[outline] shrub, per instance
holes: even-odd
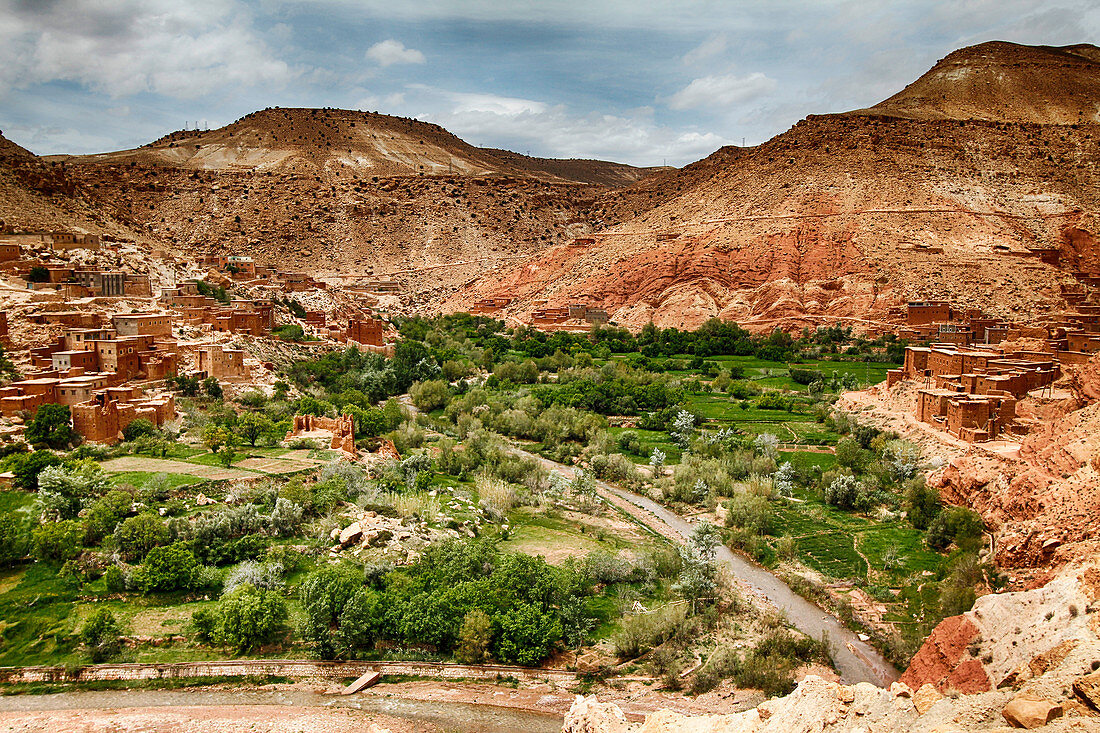
[[[537,606],[527,603],[517,603],[496,619],[499,630],[496,645],[496,657],[505,663],[526,666],[535,666],[550,654],[563,633],[559,621],[551,615],[540,610]]]
[[[0,514],[0,567],[8,566],[24,556],[26,549],[26,534],[22,523],[14,513],[5,512]]]
[[[666,606],[648,613],[624,616],[620,623],[620,629],[612,636],[611,641],[615,654],[622,659],[633,659],[676,636],[687,628],[687,606],[683,604]]]
[[[745,530],[754,535],[768,534],[771,530],[772,509],[767,499],[761,496],[746,492],[738,492],[726,504],[727,513],[726,526]]]
[[[98,607],[91,612],[81,631],[80,638],[83,644],[89,649],[92,663],[100,663],[116,655],[121,647],[121,642],[118,622],[112,612],[104,607]]]
[[[222,598],[219,604],[220,626],[218,636],[219,642],[240,652],[250,651],[271,640],[280,632],[287,617],[286,605],[276,592],[257,588],[246,583]]]
[[[126,441],[133,441],[145,436],[154,436],[158,435],[158,431],[155,425],[149,420],[143,418],[139,418],[130,422],[123,431],[123,436]]]
[[[474,609],[465,615],[459,634],[459,642],[455,657],[464,664],[480,664],[488,661],[488,651],[492,642],[492,631],[491,620],[485,612],[479,609]]]
[[[63,461],[50,451],[42,450],[37,450],[30,453],[19,453],[9,456],[6,460],[6,464],[13,474],[13,483],[16,487],[29,491],[38,491],[38,479],[41,471],[50,466],[60,466]]]
[[[136,588],[145,594],[152,592],[165,592],[191,589],[200,566],[193,553],[178,543],[173,545],[152,548],[143,563],[133,574],[133,582]]]
[[[166,544],[169,539],[169,530],[156,514],[146,512],[130,518],[120,523],[115,531],[115,539],[120,551],[130,560],[141,560],[155,547]]]
[[[223,583],[223,593],[228,594],[240,587],[247,585],[262,590],[281,590],[284,584],[282,579],[283,569],[281,565],[271,562],[258,562],[250,560],[240,563],[231,569],[226,576]]]
[[[956,544],[959,548],[965,551],[972,551],[977,549],[981,542],[981,538],[984,531],[984,523],[978,514],[964,507],[951,507],[942,511],[933,521],[929,527],[926,539],[927,544],[934,549],[943,551],[952,543]]]
[[[449,384],[444,380],[429,380],[415,384],[410,388],[409,395],[414,405],[421,411],[429,412],[446,407],[451,398],[451,392]]]
[[[921,529],[927,529],[939,513],[941,509],[939,495],[937,490],[926,485],[923,478],[918,477],[910,480],[905,494],[904,503],[907,518],[914,528]]]
[[[32,543],[35,556],[40,559],[59,561],[67,561],[81,554],[81,540],[84,533],[82,525],[76,520],[66,520],[58,522],[51,522],[40,525],[32,531]]]

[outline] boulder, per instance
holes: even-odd
[[[1100,672],[1096,672],[1079,678],[1073,683],[1072,687],[1074,695],[1083,703],[1093,710],[1100,711]]]
[[[1063,710],[1061,705],[1030,694],[1024,693],[1017,696],[1005,706],[1002,712],[1003,717],[1012,727],[1030,729],[1043,726],[1053,720],[1062,716]]]
[[[918,714],[924,714],[936,703],[945,697],[936,687],[931,684],[925,683],[913,696],[913,702]]]
[[[359,522],[354,522],[340,532],[339,541],[341,546],[346,546],[357,541],[362,537],[363,531]]]
[[[566,716],[562,729],[562,733],[626,733],[628,726],[625,716],[620,708],[613,703],[599,703],[594,695],[588,698],[578,695],[572,704]]]

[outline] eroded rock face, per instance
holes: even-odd
[[[649,715],[643,724],[629,726],[616,706],[579,696],[566,718],[564,730],[570,733],[837,733],[967,733],[971,731],[1008,730],[1007,726],[1051,731],[1100,731],[1100,672],[1091,670],[1094,662],[1100,664],[1100,567],[1093,564],[1067,569],[1043,589],[983,596],[972,612],[946,620],[936,629],[903,677],[888,690],[863,683],[848,687],[810,675],[788,696],[767,701],[755,709],[730,715],[687,716],[666,709]]]

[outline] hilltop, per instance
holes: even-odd
[[[613,185],[625,185],[641,179],[649,170],[622,164],[590,160],[561,160],[534,158],[507,151],[474,147],[436,124],[412,119],[356,110],[295,108],[271,108],[249,114],[224,127],[203,131],[176,131],[139,148],[88,156],[53,156],[49,159],[84,165],[129,163],[195,170],[231,172],[323,173],[330,176],[489,175],[526,176],[550,182]]]
[[[761,330],[836,321],[859,326],[881,321],[908,299],[939,298],[1025,321],[1062,306],[1060,284],[1070,270],[1097,266],[1096,245],[1100,124],[1079,121],[1077,112],[1100,105],[1100,79],[1094,46],[1074,46],[1072,51],[991,43],[955,52],[902,93],[869,110],[809,117],[777,137],[751,149],[724,149],[697,165],[653,177],[602,197],[598,209],[617,213],[583,243],[563,243],[504,273],[487,275],[443,304],[452,311],[489,296],[515,298],[510,311],[522,319],[545,300],[552,306],[578,301],[609,310],[612,320],[637,329],[650,320],[664,326],[694,326],[715,315]],[[1039,262],[1037,250],[1060,249],[1061,268]],[[999,80],[985,96],[970,95],[974,79]],[[937,105],[920,106],[934,84],[940,89]],[[950,101],[972,99],[970,107]]]

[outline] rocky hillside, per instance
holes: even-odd
[[[35,231],[61,229],[100,234],[127,240],[138,236],[104,212],[86,189],[73,178],[64,167],[44,161],[0,134],[0,231],[7,229]]]
[[[474,147],[437,125],[413,119],[353,110],[294,108],[268,108],[248,115],[224,127],[209,131],[176,131],[140,148],[89,156],[51,156],[74,164],[132,163],[195,170],[326,174],[330,176],[487,175],[497,174],[530,177],[545,181],[625,186],[643,177],[649,171],[628,165],[592,160],[558,160],[533,158],[506,151]]]
[[[998,90],[1010,90],[1021,121],[1000,121],[1008,115],[990,107],[985,115],[947,102],[925,115],[893,112],[901,96],[883,103],[886,107],[839,115],[811,116],[776,138],[752,149],[723,151],[694,169],[664,174],[605,196],[596,210],[614,212],[610,222],[636,211],[629,221],[597,231],[595,244],[561,244],[504,273],[485,276],[446,302],[445,309],[461,309],[477,298],[495,295],[517,298],[512,309],[521,316],[545,297],[553,306],[577,300],[608,308],[614,320],[635,328],[652,319],[659,325],[694,326],[715,315],[761,329],[810,325],[835,320],[856,325],[885,318],[889,309],[909,299],[938,297],[1023,321],[1061,306],[1059,284],[1067,270],[1096,258],[1100,126],[1094,120],[1066,123],[1067,110],[1100,105],[1100,75],[1088,55],[1100,52],[1091,46],[1058,52],[1032,49],[1029,64],[1014,64],[1023,46],[984,44],[949,56],[952,73],[934,72],[945,95],[953,77],[961,87],[945,98],[967,98],[966,80],[977,74],[1001,84],[974,104],[1004,103]],[[1060,247],[1068,255],[1062,269],[1040,263],[1031,250]],[[927,82],[905,97],[911,109]]]
[[[863,112],[918,119],[979,119],[992,121],[1068,125],[1100,122],[1100,48],[1086,44],[1062,47],[1035,47],[1003,42],[989,42],[959,50],[942,59],[928,72],[897,94]]]
[[[599,161],[539,159],[471,146],[437,125],[379,114],[329,109],[268,109],[216,130],[175,132],[142,148],[90,156],[53,156],[48,160],[87,190],[105,213],[172,247],[193,252],[249,254],[261,263],[325,274],[391,277],[406,281],[419,300],[441,298],[476,275],[518,256],[528,256],[590,230],[588,210],[607,188],[638,181],[648,170]]]
[[[1094,731],[1100,728],[1100,604],[1100,571],[1092,563],[1068,569],[1043,589],[985,596],[965,615],[944,620],[931,635],[900,682],[885,690],[863,683],[849,687],[808,675],[791,694],[742,713],[691,717],[665,710],[647,716],[643,725],[630,725],[618,706],[579,696],[565,719],[563,733],[814,733],[872,731],[887,733],[914,731],[957,733],[1024,728],[1048,731]]]

